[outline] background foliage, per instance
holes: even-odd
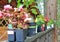
[[[57,0],[57,25],[59,29],[60,27],[60,0]]]

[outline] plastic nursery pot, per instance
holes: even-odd
[[[27,24],[29,24],[29,26],[35,26],[37,24],[35,22],[31,22]]]
[[[15,42],[14,34],[14,30],[10,29],[7,31],[8,35],[8,42]]]
[[[37,28],[37,32],[41,32],[42,30],[40,24]]]
[[[26,38],[27,33],[27,29],[18,29],[14,30],[16,31],[16,42],[24,42],[24,41]]]
[[[47,30],[47,24],[45,24],[44,31]]]
[[[36,34],[36,28],[28,28],[28,36],[32,36]]]
[[[28,34],[28,36],[32,36],[36,34],[36,25],[33,21],[32,23],[29,23]]]

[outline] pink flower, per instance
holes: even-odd
[[[9,17],[12,15],[8,13],[5,15]]]
[[[0,12],[0,18],[2,18],[3,17],[2,12],[1,10]]]
[[[13,8],[11,7],[13,6],[7,5],[5,5],[4,7],[4,11],[6,11]]]
[[[28,17],[28,15],[25,11],[24,14],[26,17],[27,19]]]
[[[20,11],[23,11],[24,9],[22,7],[18,10]]]
[[[45,22],[48,22],[49,20],[49,18],[47,17],[45,17]]]
[[[18,8],[14,8],[14,12],[18,11]]]

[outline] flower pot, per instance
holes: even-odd
[[[8,35],[8,41],[10,42],[14,42],[15,41],[14,38],[14,30],[10,29],[7,31]]]
[[[32,36],[36,34],[36,24],[34,22],[30,22],[32,23],[29,23],[28,34],[28,36]]]
[[[16,29],[16,42],[24,42],[24,41],[26,38],[27,33],[27,29]]]
[[[35,22],[31,22],[27,24],[29,24],[29,26],[35,26],[37,24]]]
[[[45,24],[44,31],[47,30],[47,24]]]
[[[32,36],[36,34],[36,28],[29,28],[28,31],[28,36]]]
[[[37,32],[41,32],[42,30],[40,24],[37,28]]]

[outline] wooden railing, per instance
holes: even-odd
[[[3,41],[8,39],[7,30],[9,28],[5,27],[1,27],[0,25],[0,41]]]
[[[52,29],[49,29],[43,32],[40,32],[35,35],[31,37],[26,37],[28,38],[24,41],[26,42],[54,42],[53,39],[54,41],[53,32],[54,28],[50,28]]]

